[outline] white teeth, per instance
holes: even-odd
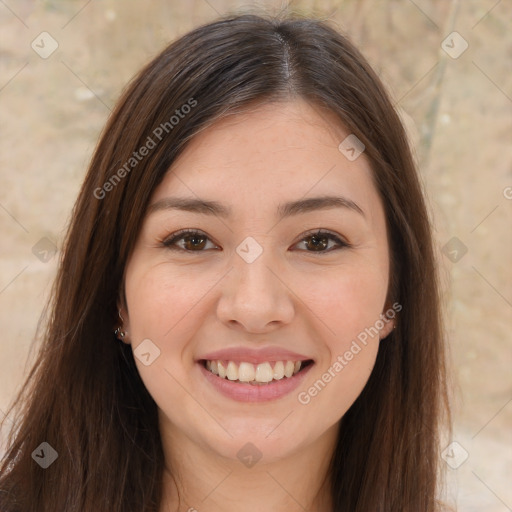
[[[255,373],[254,365],[249,363],[243,362],[241,362],[239,366],[238,371],[239,376],[238,379],[242,382],[249,382],[254,380],[256,371]]]
[[[280,380],[285,377],[289,378],[299,372],[302,366],[303,361],[276,361],[272,369],[272,362],[265,362],[255,365],[248,362],[243,362],[237,363],[233,361],[209,360],[205,362],[206,369],[222,378],[226,378],[231,381],[237,381],[255,384],[259,383],[263,384],[271,382],[273,380]]]
[[[274,369],[274,373],[273,377],[275,380],[279,380],[283,378],[284,376],[284,365],[282,361],[277,361],[275,364]]]
[[[269,362],[267,362],[258,364],[256,371],[255,378],[256,382],[270,382],[273,378],[273,370]]]
[[[284,368],[284,372],[286,377],[290,377],[293,375],[294,369],[295,366],[293,361],[287,361],[285,366]]]
[[[234,381],[234,380],[238,380],[238,368],[236,364],[232,361],[229,361],[227,368],[226,373],[228,379]]]

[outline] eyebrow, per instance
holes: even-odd
[[[277,215],[280,220],[294,215],[303,214],[314,211],[336,208],[343,208],[351,210],[365,217],[364,212],[358,204],[347,198],[340,196],[333,196],[326,195],[322,196],[292,201],[279,205],[277,209]],[[232,217],[232,209],[226,205],[219,202],[193,198],[171,197],[167,197],[156,202],[148,207],[148,215],[158,211],[172,209],[182,210],[202,214],[219,216],[223,218],[228,218]]]

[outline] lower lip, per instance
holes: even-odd
[[[256,385],[231,381],[226,378],[221,378],[205,368],[202,362],[198,362],[201,372],[217,391],[226,396],[234,400],[242,402],[261,402],[275,400],[281,398],[295,390],[302,382],[313,365],[312,363],[291,377],[286,377],[277,381],[272,381],[268,384]]]

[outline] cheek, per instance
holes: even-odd
[[[202,286],[194,286],[186,269],[172,270],[170,266],[165,264],[158,264],[150,268],[128,267],[126,277],[126,295],[129,317],[130,338],[138,371],[148,391],[160,408],[172,412],[173,404],[180,403],[181,413],[187,409],[187,394],[183,386],[187,381],[189,370],[194,365],[189,342],[198,326],[198,319],[204,299],[201,301],[207,289]],[[144,364],[144,359],[137,357],[137,348],[142,341],[149,339],[157,347],[158,355],[149,365]],[[190,411],[192,417],[198,412]]]
[[[299,401],[305,406],[319,409],[327,422],[333,423],[339,420],[356,400],[367,382],[375,363],[379,345],[379,335],[376,326],[382,313],[387,291],[387,273],[383,271],[384,266],[346,267],[316,280],[316,286],[305,285],[300,289],[304,301],[318,317],[317,329],[325,349],[325,355],[319,362],[319,367],[306,386],[300,390]]]
[[[200,286],[196,286],[185,269],[178,272],[174,271],[168,265],[162,264],[139,274],[133,274],[127,273],[126,290],[132,339],[136,343],[145,338],[150,338],[164,346],[168,345],[169,340],[173,340],[173,346],[182,339],[184,334],[183,330],[188,324],[187,320],[193,317],[196,308],[200,306],[201,300],[209,286],[207,282],[202,282]],[[178,330],[180,334],[180,338],[175,335]]]
[[[387,274],[381,266],[346,265],[346,267],[333,269],[305,280],[297,280],[297,294],[318,319],[328,345],[337,355],[340,351],[344,351],[347,344],[360,333],[375,325],[383,311],[387,292],[388,281]]]
[[[140,270],[136,267],[132,273],[128,267],[126,279],[126,294],[129,316],[130,339],[139,373],[146,387],[160,407],[187,398],[181,395],[182,388],[179,384],[186,382],[190,371],[194,365],[192,351],[194,347],[189,344],[200,323],[200,318],[206,317],[203,309],[206,303],[204,295],[215,283],[202,282],[201,286],[194,285],[187,270],[172,271],[169,265],[160,264],[151,268]],[[158,355],[151,364],[146,366],[143,359],[137,358],[139,344],[148,339],[155,345]]]

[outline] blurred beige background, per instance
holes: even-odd
[[[289,2],[290,9],[331,19],[357,44],[386,83],[410,131],[436,227],[454,383],[455,426],[452,447],[447,451],[448,497],[461,511],[512,512],[512,490],[507,475],[512,474],[512,271],[512,4],[510,0],[469,1],[400,0],[378,1],[306,0]],[[228,11],[266,8],[273,13],[287,6],[285,1],[241,2],[224,0],[154,1],[89,0],[55,1],[1,0],[0,5],[0,135],[0,224],[2,235],[0,262],[0,410],[5,411],[22,381],[37,345],[36,327],[56,271],[63,233],[97,138],[122,88],[135,72],[173,38]]]

